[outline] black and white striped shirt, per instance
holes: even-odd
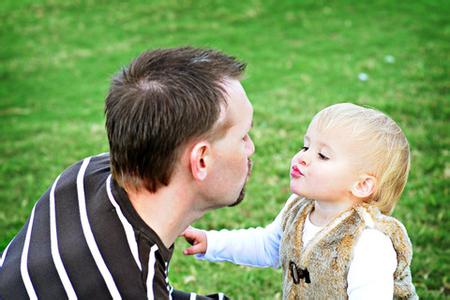
[[[128,199],[126,192],[111,178],[108,153],[84,159],[63,172],[35,205],[28,220],[22,229],[2,253],[0,260],[0,299],[7,299],[167,299],[176,298],[195,299],[195,294],[173,291],[168,281],[168,269],[174,246],[166,248],[156,233],[140,218]],[[213,298],[221,298],[222,295],[214,295]]]

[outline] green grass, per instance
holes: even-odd
[[[218,48],[249,63],[244,85],[255,109],[253,135],[256,145],[254,173],[248,188],[246,201],[238,207],[218,210],[208,214],[195,225],[207,229],[234,228],[265,225],[274,218],[289,195],[288,174],[289,159],[301,145],[302,136],[311,117],[320,109],[335,102],[349,101],[383,110],[397,120],[409,138],[413,154],[411,176],[405,192],[394,214],[407,227],[414,246],[413,279],[420,296],[425,299],[444,299],[450,296],[449,206],[450,148],[449,128],[450,110],[449,99],[450,7],[447,1],[343,1],[262,1],[132,1],[73,1],[65,4],[61,1],[6,1],[0,3],[0,249],[4,248],[26,220],[34,203],[63,169],[81,158],[107,150],[103,114],[103,102],[112,74],[145,49],[188,45]],[[272,299],[281,297],[281,270],[259,269],[195,261],[180,254],[186,244],[179,240],[171,266],[170,280],[176,288],[203,293],[222,291],[235,299],[243,293],[242,299]],[[361,71],[369,75],[368,81],[357,80]],[[386,61],[387,55],[396,58],[392,64]]]

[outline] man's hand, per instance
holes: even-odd
[[[180,235],[185,238],[187,242],[194,246],[192,246],[184,250],[183,253],[184,255],[205,254],[207,249],[207,237],[206,233],[202,230],[197,229],[191,226],[190,226]]]

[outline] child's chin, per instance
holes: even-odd
[[[291,193],[295,194],[301,197],[306,197],[304,193],[299,189],[294,186],[291,186],[290,189]]]

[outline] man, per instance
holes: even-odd
[[[66,298],[97,299],[164,299],[195,296],[174,291],[168,283],[168,269],[175,239],[192,223],[210,209],[235,205],[242,200],[246,181],[251,168],[250,157],[254,151],[254,145],[248,134],[252,124],[253,109],[239,81],[246,66],[233,58],[212,50],[188,48],[177,48],[144,52],[113,79],[105,104],[106,126],[110,148],[109,153],[87,158],[75,164],[61,174],[36,204],[27,223],[3,252],[0,261],[0,299],[62,299]]]

